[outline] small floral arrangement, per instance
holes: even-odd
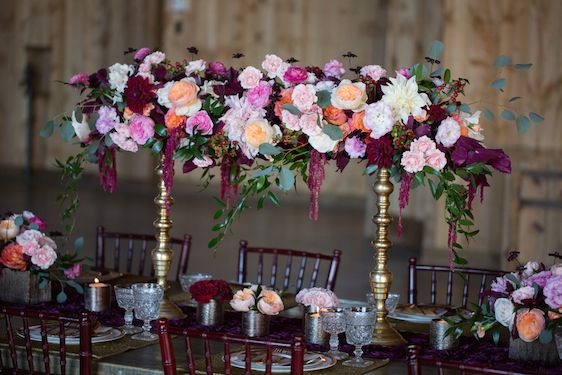
[[[339,305],[339,301],[335,293],[330,290],[322,288],[315,287],[313,288],[306,288],[301,290],[296,296],[296,302],[302,304],[306,306],[314,306],[319,308],[336,307]]]
[[[518,267],[518,271],[509,273],[494,280],[491,285],[491,290],[487,292],[487,299],[481,306],[477,306],[476,313],[470,318],[461,318],[462,322],[456,326],[468,324],[476,337],[483,338],[487,331],[491,332],[493,340],[497,343],[500,335],[500,331],[507,328],[513,339],[519,338],[526,342],[532,342],[538,339],[543,343],[547,343],[551,341],[556,327],[562,325],[562,263],[555,264],[549,268],[542,263],[531,261],[522,266]],[[458,335],[463,330],[457,330]]]
[[[280,294],[275,291],[270,289],[266,289],[261,286],[253,285],[249,288],[245,288],[236,292],[230,303],[231,307],[236,311],[243,312],[247,312],[251,310],[258,311],[265,315],[275,315],[284,310],[284,305]]]
[[[216,301],[220,304],[232,299],[232,292],[229,285],[226,281],[222,280],[202,280],[193,284],[189,289],[193,299],[199,303],[208,303],[212,300]]]
[[[5,268],[17,271],[30,271],[39,275],[41,279],[39,287],[45,287],[48,281],[58,281],[61,285],[68,284],[79,292],[83,291],[81,286],[72,280],[80,274],[81,270],[80,259],[77,258],[77,254],[57,254],[57,245],[54,240],[45,234],[47,227],[46,223],[30,211],[24,211],[20,214],[7,213],[0,216],[0,268]],[[64,302],[67,298],[63,290],[57,297],[58,302]]]

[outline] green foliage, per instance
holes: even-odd
[[[338,140],[342,138],[343,137],[343,133],[339,126],[327,124],[325,124],[322,129],[324,133],[328,135],[333,141]]]

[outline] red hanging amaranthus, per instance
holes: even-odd
[[[407,173],[403,173],[402,178],[399,194],[399,211],[398,232],[398,236],[401,237],[402,227],[402,213],[404,208],[408,205],[409,201],[409,195],[412,178],[412,175]]]
[[[456,222],[452,224],[449,224],[448,233],[448,246],[450,250],[449,252],[448,261],[449,268],[453,271],[454,271],[453,253],[453,243],[457,243],[457,235],[456,226],[457,226]]]
[[[99,148],[98,151],[98,165],[100,180],[100,184],[105,192],[114,192],[116,188],[117,176],[116,167],[115,148]]]
[[[220,196],[222,200],[226,202],[227,207],[230,207],[230,203],[234,200],[237,194],[237,185],[232,181],[231,174],[232,164],[232,160],[225,155],[220,166],[221,176],[221,187]]]
[[[177,128],[173,128],[166,142],[163,155],[161,169],[162,167],[162,176],[163,180],[168,196],[170,195],[171,189],[173,184],[174,170],[174,153],[179,141],[178,133],[180,128],[176,127]],[[168,214],[170,209],[169,200],[166,200],[165,204]]]
[[[325,177],[325,172],[324,167],[327,162],[325,154],[321,153],[314,149],[311,150],[309,165],[309,174],[307,182],[308,187],[311,192],[309,207],[309,218],[312,220],[318,220],[319,207],[318,202],[321,186]]]

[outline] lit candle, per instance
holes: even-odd
[[[104,311],[110,308],[110,303],[111,289],[109,284],[100,283],[98,278],[95,278],[93,283],[90,283],[86,289],[84,297],[85,299],[85,308],[90,311],[101,312],[99,311]]]

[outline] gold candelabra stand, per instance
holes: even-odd
[[[170,241],[170,230],[173,224],[167,208],[173,204],[173,198],[169,195],[164,182],[162,169],[164,156],[163,155],[161,161],[156,170],[159,182],[159,192],[154,201],[158,208],[158,217],[154,222],[154,226],[157,230],[156,241],[156,248],[152,250],[151,254],[157,283],[164,288],[165,294],[160,307],[160,317],[164,317],[169,319],[185,317],[182,311],[173,303],[169,299],[167,295],[169,288],[167,278],[172,261],[173,251],[169,245]]]
[[[375,329],[373,335],[373,343],[381,345],[399,345],[407,343],[402,337],[389,323],[386,319],[388,312],[385,306],[392,280],[392,273],[388,270],[387,265],[388,257],[387,253],[391,246],[391,242],[388,238],[388,228],[393,219],[388,211],[390,204],[389,198],[394,189],[393,185],[390,181],[390,174],[387,168],[380,168],[377,174],[377,179],[373,187],[377,200],[378,213],[373,218],[373,222],[377,225],[376,238],[371,242],[371,246],[375,252],[374,257],[374,268],[370,273],[370,285],[374,296],[377,312]]]

